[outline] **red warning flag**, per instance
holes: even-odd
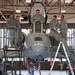
[[[26,67],[27,69],[29,65],[28,64],[28,58],[26,58]]]
[[[51,67],[53,62],[52,61],[52,56],[50,56],[50,65]]]

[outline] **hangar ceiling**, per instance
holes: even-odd
[[[65,15],[65,19],[69,22],[67,23],[75,23],[75,0],[28,0],[32,2],[28,3],[27,4],[27,0],[0,0],[0,24],[2,21],[2,23],[6,22],[9,17],[10,12],[13,12],[14,11],[15,16],[18,15],[22,16],[24,19],[20,21],[22,22],[26,22],[27,24],[27,18],[28,20],[27,16],[28,18],[30,8],[33,4],[35,2],[41,2],[45,5],[46,9],[46,12],[48,16],[48,22],[49,22],[51,18],[52,20],[53,15],[57,15],[59,20],[60,17],[62,13],[63,14]],[[21,13],[16,13],[16,9],[22,10],[21,11]],[[61,10],[66,10],[66,12],[64,13],[61,12]]]

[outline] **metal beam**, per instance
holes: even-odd
[[[7,20],[6,18],[1,11],[0,12],[0,13],[4,19],[6,22]]]
[[[4,7],[13,7],[11,6],[16,7],[29,7],[27,9],[31,7],[30,5],[26,5],[22,4],[24,5],[4,5]],[[46,7],[59,7],[59,5],[48,5],[50,6],[47,5]],[[75,5],[69,5],[65,4],[65,6],[70,7],[75,7]],[[0,5],[0,8],[2,8],[2,5]],[[62,5],[61,5],[62,7],[64,6]]]
[[[73,14],[74,16],[75,13],[62,13],[68,15],[68,14],[72,15]],[[49,15],[56,14],[60,14],[60,12],[58,13],[48,13]]]
[[[49,6],[53,1],[54,0],[51,0],[47,5]]]
[[[48,3],[48,0],[45,0],[44,4],[45,2],[45,7]]]
[[[61,0],[57,0],[59,1],[59,5],[60,11],[59,10],[60,17],[62,13],[61,12]]]
[[[46,12],[48,13],[58,2],[58,1]]]
[[[21,0],[24,5],[26,8],[29,13],[29,10],[23,0]]]
[[[68,5],[72,5],[73,4],[75,0],[74,0]]]
[[[8,1],[11,6],[14,12],[15,10],[13,6],[13,5],[10,0],[7,0],[7,3]],[[4,4],[4,6],[5,6],[5,5]]]

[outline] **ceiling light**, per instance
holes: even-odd
[[[71,0],[65,0],[65,3],[69,3],[73,1]]]
[[[21,13],[21,10],[17,9],[16,11],[17,13]]]
[[[60,13],[65,13],[67,11],[64,9],[60,11],[62,12]]]
[[[62,18],[59,17],[56,19],[60,20]]]
[[[20,17],[21,20],[25,18],[21,17]]]
[[[31,3],[31,0],[26,0],[26,3]]]

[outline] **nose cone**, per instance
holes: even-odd
[[[37,59],[38,56],[41,55],[43,59],[44,48],[45,49],[43,45],[35,45],[30,48],[27,48],[29,49],[25,51],[24,55],[32,59]]]
[[[44,50],[45,49],[43,45],[41,44],[39,45],[35,44],[32,48],[34,52],[38,52],[36,53],[41,54]]]
[[[50,42],[49,37],[44,34],[40,33],[37,33],[33,34],[29,34],[26,40],[26,47],[27,45],[26,49],[25,49],[23,54],[25,55],[23,56],[36,60],[40,60],[41,58],[41,60],[45,58],[49,57],[51,52],[50,51],[50,46],[51,46]]]
[[[43,55],[45,48],[42,44],[38,45],[34,45],[33,48],[33,49],[35,56],[36,61],[43,61],[44,59]]]
[[[38,60],[36,61],[41,61],[45,58],[50,56],[50,51],[47,49],[49,48],[47,48],[41,44],[40,45],[36,44],[30,48],[27,49],[24,54],[25,56],[30,58],[33,59]]]
[[[45,49],[43,45],[35,45],[31,48],[33,49],[33,54],[35,57],[36,60],[39,55],[42,56],[43,59],[44,48]]]

